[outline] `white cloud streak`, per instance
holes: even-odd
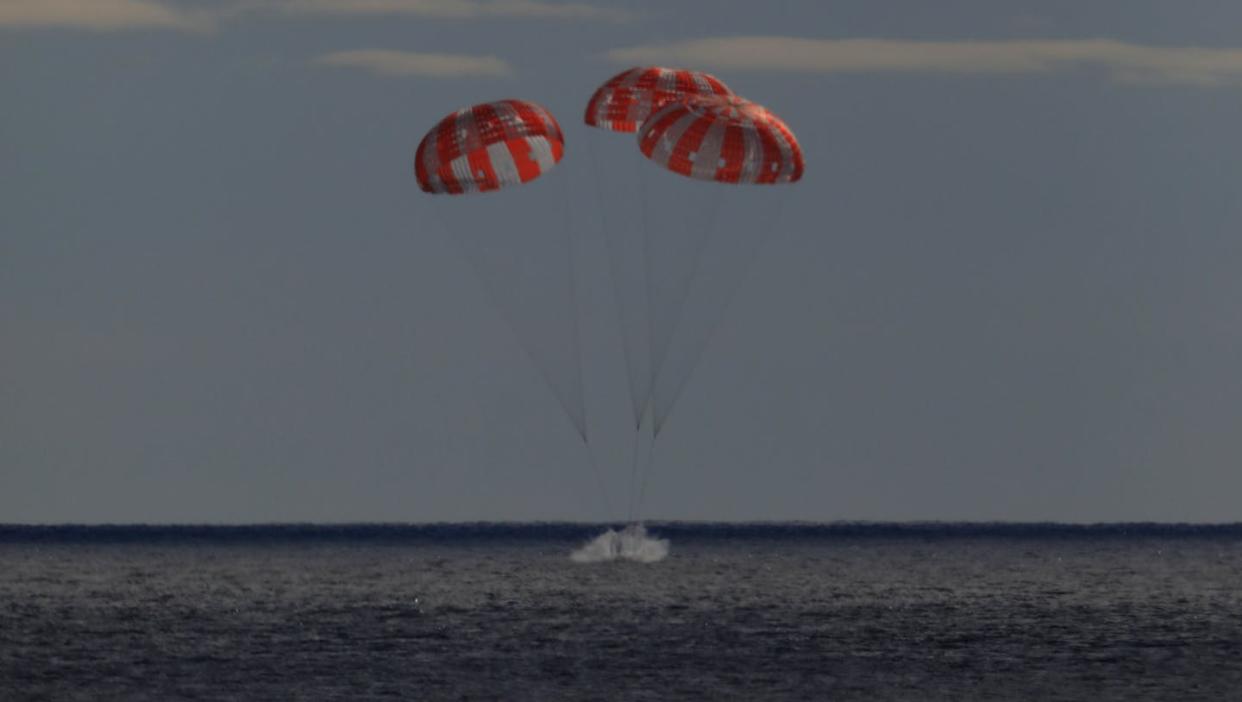
[[[1149,46],[1106,39],[1070,40],[916,41],[876,39],[814,39],[768,36],[695,39],[664,44],[614,49],[605,54],[610,61],[620,64],[672,64],[741,71],[768,71],[824,74],[843,73],[886,73],[993,74],[1043,73],[1078,68],[1104,69],[1118,81],[1185,84],[1212,86],[1242,83],[1242,48],[1169,47]]]
[[[375,74],[398,77],[418,76],[439,78],[450,77],[501,77],[512,73],[511,67],[504,61],[494,56],[484,56],[430,53],[420,53],[378,49],[361,49],[335,52],[317,57],[312,62],[322,65],[362,69]]]
[[[115,31],[141,29],[169,29],[199,31],[212,28],[211,18],[206,14],[179,10],[152,0],[0,0],[0,27],[15,28],[52,28],[100,31]]]
[[[630,13],[617,9],[572,2],[547,2],[540,0],[259,0],[241,4],[239,8],[293,15],[361,16],[401,15],[447,19],[525,18],[565,20],[624,21],[630,19]]]
[[[240,0],[224,1],[209,9],[186,10],[161,0],[0,0],[0,28],[54,28],[105,31],[153,29],[203,31],[211,29],[220,23],[258,16],[281,17],[315,16],[334,17],[399,16],[451,20],[519,19],[523,18],[570,21],[627,21],[631,13],[618,9],[573,2],[549,2],[542,0]]]

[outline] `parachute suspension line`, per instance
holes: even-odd
[[[627,522],[634,522],[641,508],[640,473],[639,461],[642,445],[640,444],[643,426],[651,426],[651,406],[649,402],[644,409],[644,413],[640,418],[639,425],[634,434],[634,438],[628,491],[629,507],[627,513]]]
[[[783,191],[773,198],[772,213],[767,219],[771,224],[761,229],[760,235],[749,251],[741,272],[734,284],[725,289],[723,302],[714,319],[710,320],[708,330],[698,349],[693,352],[691,365],[687,372],[682,375],[670,398],[668,407],[662,417],[653,416],[653,441],[658,437],[690,379],[701,363],[706,349],[717,331],[738,291],[749,277],[753,269],[753,264],[764,244],[779,227],[785,203],[789,195]]]
[[[571,336],[573,345],[582,421],[580,432],[583,442],[589,449],[588,430],[589,425],[586,418],[586,398],[584,382],[582,342],[579,320],[580,310],[577,291],[576,238],[572,225],[569,202],[570,194],[569,179],[563,176],[562,181],[564,209],[563,208],[570,304],[569,312],[571,329]]]
[[[715,230],[715,225],[721,205],[723,187],[713,187],[705,225],[696,235],[691,247],[692,252],[691,267],[684,289],[680,294],[680,299],[674,303],[677,307],[672,328],[658,359],[653,359],[652,379],[648,402],[652,408],[653,431],[657,437],[667,417],[659,413],[655,399],[656,389],[672,346],[675,331],[682,326],[688,301],[699,275],[700,264],[707,246],[710,233]]]
[[[648,179],[645,175],[643,159],[634,159],[639,188],[640,198],[639,208],[642,233],[644,289],[647,330],[648,352],[648,384],[645,402],[639,412],[635,428],[636,433],[641,430],[642,418],[652,403],[658,366],[656,362],[654,324],[653,255],[650,237]]]
[[[641,435],[642,420],[645,418],[645,414],[639,418],[639,427],[635,430],[631,460],[630,477],[627,492],[627,513],[626,517],[627,523],[632,523],[634,519],[639,449],[639,439]]]
[[[569,275],[570,308],[572,331],[577,362],[578,384],[582,409],[583,423],[580,434],[589,459],[604,510],[608,518],[615,516],[607,491],[594,447],[589,443],[589,424],[586,413],[586,398],[583,368],[584,362],[579,319],[581,311],[577,293],[577,251],[575,231],[572,226],[570,206],[569,178],[564,178],[564,213]]]
[[[469,246],[461,241],[461,237],[453,235],[454,229],[450,226],[439,205],[434,204],[431,208],[445,235],[455,246],[460,256],[467,261],[469,268],[481,287],[485,290],[492,307],[501,318],[525,355],[553,396],[585,445],[587,441],[585,426],[580,426],[575,414],[555,390],[555,384],[544,367],[523,341],[516,324],[502,304],[499,291],[487,281],[484,264],[471,251]]]
[[[617,513],[613,509],[606,487],[603,480],[602,474],[594,448],[588,443],[584,443],[592,468],[606,518],[613,519]]]
[[[634,522],[635,500],[640,441],[644,419],[650,414],[655,383],[655,348],[654,317],[653,250],[650,237],[649,206],[649,180],[643,159],[634,159],[636,180],[638,184],[642,255],[643,288],[647,332],[648,358],[648,373],[646,395],[638,412],[635,424],[635,436],[628,493],[630,500],[630,507],[627,521]]]
[[[644,501],[648,479],[652,471],[654,459],[654,453],[656,446],[656,434],[654,428],[654,421],[651,424],[652,429],[648,446],[649,448],[646,461],[641,477],[636,511],[637,515],[637,522],[642,523],[642,509]]]
[[[471,271],[487,294],[490,303],[517,340],[519,345],[544,382],[549,388],[553,387],[550,378],[521,339],[515,324],[499,301],[499,293],[493,286],[488,284],[481,264],[471,252],[469,246],[453,235],[453,228],[448,225],[448,219],[444,217],[439,204],[433,204],[432,209],[434,216],[447,238],[453,241],[459,255],[466,260]],[[558,393],[551,392],[577,432],[589,457],[601,501],[607,515],[615,514],[607,493],[594,449],[589,442],[584,424],[580,429],[571,411],[560,399]]]
[[[638,406],[640,401],[635,388],[637,380],[634,376],[632,354],[626,330],[626,325],[620,267],[622,256],[617,252],[605,206],[602,183],[603,171],[596,146],[593,139],[586,139],[595,171],[594,181],[596,193],[596,201],[601,223],[601,230],[605,240],[605,252],[609,263],[608,271],[612,286],[615,310],[622,339],[622,350],[635,425],[640,424],[643,410]]]

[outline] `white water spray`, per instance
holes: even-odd
[[[645,528],[640,524],[632,524],[619,531],[609,529],[571,554],[570,559],[579,563],[592,563],[622,559],[648,563],[658,562],[666,557],[669,551],[669,541],[648,536]]]

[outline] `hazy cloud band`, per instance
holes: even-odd
[[[467,20],[499,18],[598,21],[623,21],[629,19],[629,13],[616,9],[572,2],[546,2],[542,0],[238,0],[194,11],[186,10],[161,0],[0,0],[0,28],[61,28],[109,31],[144,29],[201,30],[211,28],[221,22],[256,16],[312,16],[335,17],[398,16]]]
[[[133,29],[165,29],[199,30],[211,27],[211,19],[205,14],[185,11],[149,0],[0,0],[0,27],[33,28],[62,28],[98,31],[111,31]]]
[[[984,73],[1037,73],[1080,67],[1096,67],[1109,71],[1117,80],[1212,85],[1242,82],[1242,48],[1167,47],[1147,46],[1106,39],[1071,40],[917,41],[874,39],[813,39],[771,36],[750,36],[695,39],[677,42],[612,49],[605,56],[617,64],[674,64],[743,71],[776,71],[825,74],[886,72],[963,74]]]
[[[494,56],[482,56],[430,53],[420,53],[378,49],[361,49],[335,52],[317,57],[312,61],[318,64],[362,69],[380,75],[397,76],[448,77],[498,77],[512,73],[511,67],[504,61]]]
[[[374,16],[385,15],[403,15],[452,19],[520,18],[541,18],[545,19],[621,21],[629,19],[629,13],[616,9],[572,2],[545,2],[541,0],[251,0],[238,6],[238,11],[264,11],[290,15]]]

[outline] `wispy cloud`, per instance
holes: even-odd
[[[382,75],[395,76],[450,77],[498,77],[512,73],[511,67],[504,61],[494,56],[407,52],[381,49],[362,49],[336,52],[317,57],[312,62],[322,65],[356,68]]]
[[[181,10],[152,0],[0,0],[0,27],[19,28],[58,28],[100,31],[114,31],[138,29],[204,30],[212,26],[211,18],[205,13]]]
[[[720,69],[814,73],[935,73],[958,74],[999,73],[1036,73],[1090,66],[1108,71],[1115,79],[1130,82],[1182,83],[1208,86],[1242,83],[1242,48],[1165,47],[1141,45],[1106,39],[1073,40],[917,41],[875,39],[834,39],[828,40],[767,36],[708,38],[616,49],[606,52],[607,59],[620,64],[660,63],[700,66]]]
[[[242,4],[238,8],[294,15],[334,15],[338,16],[399,15],[452,19],[513,18],[536,18],[566,20],[624,21],[630,18],[630,13],[613,8],[570,2],[549,2],[542,0],[256,0]]]
[[[518,18],[621,22],[631,18],[631,13],[619,9],[574,2],[551,2],[544,0],[235,0],[206,5],[190,10],[162,0],[0,0],[0,28],[66,28],[100,31],[147,29],[206,30],[222,22],[231,22],[254,16],[282,17],[307,16],[337,17],[394,16],[465,20],[503,18]]]

